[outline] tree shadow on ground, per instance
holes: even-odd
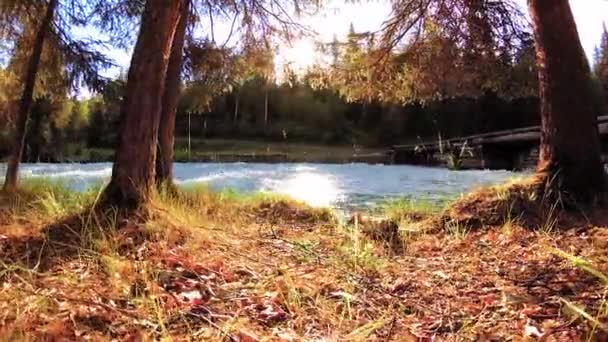
[[[94,208],[88,208],[77,213],[69,215],[54,222],[45,224],[41,227],[35,227],[36,223],[27,223],[29,231],[21,234],[5,235],[0,231],[0,262],[5,265],[17,265],[24,268],[41,272],[48,270],[54,266],[80,255],[92,247],[92,242],[95,238],[120,228],[117,224],[116,212],[109,209],[102,210]]]

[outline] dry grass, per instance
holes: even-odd
[[[421,222],[411,218],[386,231],[402,245],[398,250],[362,227],[340,224],[325,210],[311,209],[283,198],[237,198],[193,188],[176,198],[160,194],[153,202],[153,215],[146,221],[121,221],[110,213],[93,213],[85,209],[95,201],[95,192],[81,196],[56,189],[36,187],[12,200],[2,197],[0,217],[0,340],[115,340],[350,341],[411,341],[434,338],[442,340],[503,338],[519,340],[537,332],[547,340],[583,340],[591,336],[601,340],[606,319],[605,286],[599,278],[554,252],[560,249],[587,261],[598,272],[608,272],[607,228],[586,226],[571,231],[547,234],[522,227],[519,221],[482,230],[421,232]],[[582,312],[601,324],[595,325]],[[580,313],[570,308],[585,308]]]
[[[568,210],[564,210],[565,204],[559,201],[553,201],[541,195],[545,186],[543,176],[533,176],[528,178],[514,180],[505,184],[481,188],[464,195],[450,204],[442,213],[439,225],[444,227],[450,224],[457,224],[473,229],[502,226],[509,226],[515,223],[520,226],[550,234],[557,231],[584,227],[591,224],[600,225],[606,225],[608,217],[605,206],[591,207],[574,209],[570,202]]]
[[[445,210],[444,215],[450,222],[455,222],[476,228],[481,227],[502,225],[505,221],[514,217],[522,218],[520,223],[525,224],[534,224],[540,221],[539,216],[542,216],[542,204],[538,196],[538,185],[537,180],[533,178],[521,180],[515,180],[508,183],[490,187],[481,188],[464,195],[459,199],[455,201]]]

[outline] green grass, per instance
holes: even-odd
[[[43,177],[29,177],[21,180],[19,187],[19,193],[20,197],[30,199],[33,197],[40,201],[46,198],[52,199],[59,205],[67,209],[80,207],[84,204],[91,204],[103,189],[104,185],[103,183],[94,184],[83,191],[74,191],[66,181]],[[187,195],[193,197],[205,197],[210,196],[219,201],[226,201],[253,204],[266,201],[291,201],[296,202],[286,195],[258,191],[246,192],[241,191],[231,188],[225,188],[219,191],[212,190],[205,184],[186,184],[177,186]],[[159,194],[164,200],[168,199],[167,194]]]
[[[218,192],[211,189],[205,184],[190,184],[186,185],[181,185],[178,187],[186,193],[193,195],[212,194],[217,197],[221,201],[228,201],[253,204],[251,203],[257,203],[265,201],[278,201],[282,200],[287,201],[293,201],[289,196],[285,195],[258,191],[253,191],[249,192],[237,190],[233,188],[224,188]]]
[[[297,206],[305,205],[304,203],[293,199],[287,195],[268,192],[256,191],[242,191],[227,187],[220,190],[211,189],[207,184],[201,183],[196,184],[190,184],[178,185],[178,189],[190,200],[198,201],[202,205],[209,201],[219,203],[245,205],[258,205],[262,203],[267,203],[286,202]],[[175,200],[174,198],[161,194],[162,200]]]
[[[383,257],[375,253],[375,243],[368,238],[358,229],[354,227],[345,226],[337,227],[341,237],[337,241],[337,253],[332,261],[337,267],[346,266],[351,272],[381,271],[387,264],[387,260]]]
[[[377,210],[383,213],[385,213],[388,218],[399,221],[411,215],[430,215],[437,214],[443,210],[447,206],[450,201],[450,198],[446,197],[445,198],[435,199],[423,198],[415,199],[409,198],[390,200],[381,204]]]
[[[454,237],[455,239],[460,240],[464,240],[468,236],[470,229],[470,228],[463,224],[458,222],[448,222],[445,227],[447,233]]]
[[[22,179],[17,196],[0,196],[0,207],[9,208],[15,214],[23,215],[31,212],[38,213],[45,215],[51,218],[55,218],[79,211],[91,205],[98,197],[102,189],[102,184],[93,185],[84,191],[73,191],[66,182],[46,178],[33,177]]]

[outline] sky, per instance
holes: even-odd
[[[592,60],[594,50],[599,44],[603,30],[603,24],[608,25],[608,0],[570,0],[571,7],[577,24],[577,27],[582,44],[586,52],[588,57]],[[519,2],[523,3],[525,1],[521,0]]]
[[[345,4],[343,0],[331,0],[323,11],[315,16],[301,19],[302,22],[319,31],[317,38],[323,41],[332,41],[334,34],[340,39],[346,36],[351,22],[355,25],[355,30],[360,32],[369,31],[377,31],[381,26],[383,22],[390,14],[390,5],[386,2],[377,1],[352,3]],[[608,25],[608,0],[569,0],[582,44],[588,57],[592,62],[594,49],[599,43],[602,34],[604,21]],[[313,39],[309,38],[294,42],[293,47],[284,47],[278,59],[279,64],[286,61],[301,67],[314,63],[319,56],[314,53],[314,46]],[[526,0],[515,0],[519,5],[527,16],[527,9]]]
[[[301,17],[296,20],[308,27],[313,32],[310,36],[296,40],[289,45],[282,42],[275,60],[277,73],[282,70],[284,63],[289,63],[295,70],[303,70],[315,63],[325,58],[316,51],[315,41],[330,42],[335,35],[338,39],[344,39],[352,22],[357,32],[376,31],[381,27],[383,22],[390,14],[390,6],[387,1],[373,0],[354,3],[343,0],[327,0],[323,8],[312,16]],[[592,62],[594,49],[599,43],[602,33],[604,21],[608,26],[608,0],[569,0],[576,21],[580,39],[588,57]],[[130,60],[130,52],[121,50],[110,50],[109,55],[123,68],[127,68]],[[217,41],[223,41],[229,30],[229,25],[216,24],[215,36]],[[526,0],[516,0],[522,9],[527,14]],[[108,75],[114,75],[118,73],[118,69],[108,70]]]

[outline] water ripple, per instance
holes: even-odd
[[[284,194],[303,201],[314,206],[332,206],[341,209],[359,209],[368,208],[388,199],[407,198],[423,198],[429,200],[438,200],[447,196],[455,196],[478,186],[499,183],[516,176],[516,173],[505,171],[450,171],[445,169],[410,166],[353,164],[320,164],[304,163],[282,164],[244,163],[176,163],[174,172],[177,183],[185,184],[204,183],[213,189],[231,188],[243,192],[272,192]],[[91,164],[23,164],[21,171],[23,177],[49,177],[54,179],[65,180],[67,184],[76,190],[83,190],[92,185],[106,180],[110,177],[112,164],[108,163],[95,163]],[[5,168],[5,164],[0,164],[0,169]]]

